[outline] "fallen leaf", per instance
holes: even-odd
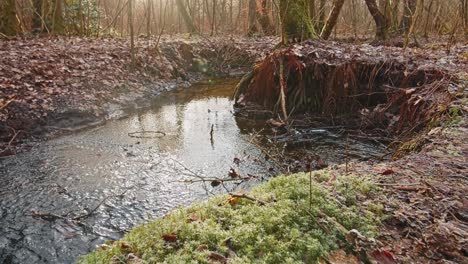
[[[196,250],[201,252],[204,251],[208,250],[208,246],[204,244],[200,245],[199,245]]]
[[[189,222],[194,222],[199,220],[199,216],[197,214],[193,213],[191,213],[188,217]]]
[[[382,172],[380,173],[383,175],[389,175],[395,173],[392,169],[387,169]]]
[[[238,197],[229,197],[227,200],[228,203],[232,206],[238,205],[236,204],[239,202],[240,198]]]
[[[221,181],[217,180],[213,181],[212,180],[211,185],[212,187],[216,187],[220,185],[221,183]]]
[[[231,168],[229,172],[228,176],[232,178],[240,178],[240,176],[236,170],[232,168]]]
[[[213,263],[218,263],[216,262],[223,263],[227,263],[227,258],[219,253],[215,252],[211,252],[209,256],[208,255],[209,260]]]
[[[177,236],[174,234],[166,234],[162,236],[163,240],[167,242],[176,242],[177,240]]]
[[[376,250],[372,253],[372,257],[380,264],[392,264],[396,263],[396,261],[393,255],[393,254],[388,251],[384,250]]]

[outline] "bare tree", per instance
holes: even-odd
[[[376,39],[379,40],[383,40],[387,39],[388,35],[388,20],[385,16],[379,9],[378,4],[377,6],[376,0],[365,0],[365,2],[373,18],[376,25]]]
[[[135,50],[134,31],[133,10],[134,0],[129,0],[128,5],[128,17],[129,23],[128,21],[130,33],[130,41],[131,45],[130,49],[131,55],[131,62],[132,70],[135,66]]]
[[[332,12],[331,13],[323,30],[320,36],[324,39],[328,39],[331,35],[332,31],[336,24],[340,13],[344,3],[344,0],[335,0],[333,4]]]
[[[251,36],[256,33],[258,32],[257,26],[256,23],[256,11],[257,7],[256,4],[256,0],[249,0],[248,11],[248,17],[249,17],[248,21],[249,25],[248,30],[248,35]]]
[[[198,30],[192,18],[188,12],[184,4],[184,1],[182,0],[176,0],[178,11],[179,9],[180,14],[181,14],[186,26],[190,33],[194,33],[199,31]]]
[[[18,26],[16,18],[16,7],[15,0],[3,0],[2,2],[1,9],[0,32],[8,36],[13,36],[17,34]]]
[[[400,27],[399,26],[400,33],[404,33],[407,34],[410,28],[412,23],[413,17],[415,13],[417,5],[417,0],[405,0],[404,4],[404,8],[403,17],[401,20]]]

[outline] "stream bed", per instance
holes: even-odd
[[[265,125],[264,121],[257,123],[237,118],[233,115],[233,103],[230,99],[237,80],[223,80],[198,84],[188,88],[181,88],[161,95],[151,101],[151,106],[143,109],[130,111],[123,118],[108,121],[103,125],[83,130],[34,145],[33,150],[0,161],[0,263],[73,263],[79,256],[87,253],[106,241],[118,239],[135,226],[164,215],[176,208],[206,199],[213,193],[222,193],[222,188],[214,188],[197,183],[189,184],[181,182],[194,174],[210,177],[226,177],[232,167],[241,175],[259,175],[257,182],[276,173],[271,164],[263,159],[261,151],[251,143],[249,133]],[[354,141],[346,143],[343,137],[327,133],[322,135],[312,151],[326,155],[329,161],[342,162],[343,153],[335,150],[343,149],[344,144],[348,144],[355,157],[375,156],[383,151],[382,147],[368,142]],[[246,184],[237,188],[247,188],[256,182]],[[79,221],[68,220],[81,215]],[[46,217],[48,214],[65,218]],[[242,163],[233,162],[238,157]]]

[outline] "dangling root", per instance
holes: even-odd
[[[365,52],[357,50],[356,54],[352,54],[353,50],[343,47],[328,47],[328,44],[316,41],[274,51],[254,67],[253,71],[245,76],[239,84],[234,95],[237,100],[242,94],[247,102],[256,103],[274,111],[275,115],[280,111],[285,121],[289,118],[288,111],[297,114],[307,112],[325,116],[350,115],[358,116],[360,111],[364,109],[368,114],[364,117],[368,125],[376,126],[380,125],[385,129],[392,129],[391,133],[401,134],[406,132],[412,133],[425,126],[431,119],[436,111],[434,107],[452,101],[446,89],[452,79],[451,75],[440,70],[417,68],[408,69],[408,58],[390,59],[388,55],[369,50]]]

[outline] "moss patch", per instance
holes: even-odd
[[[311,185],[308,174],[298,174],[290,176],[280,176],[256,187],[249,192],[249,196],[269,203],[264,206],[248,199],[217,196],[206,202],[194,205],[190,208],[177,210],[163,218],[136,228],[120,241],[111,243],[80,259],[78,263],[126,263],[130,257],[142,259],[151,263],[210,263],[214,260],[219,260],[219,256],[228,258],[230,263],[313,263],[337,248],[345,248],[349,246],[345,240],[346,230],[356,229],[366,236],[373,237],[376,233],[382,214],[381,205],[361,203],[361,201],[377,194],[377,188],[369,180],[361,176],[334,177],[332,171],[322,171],[312,175],[313,180]]]

